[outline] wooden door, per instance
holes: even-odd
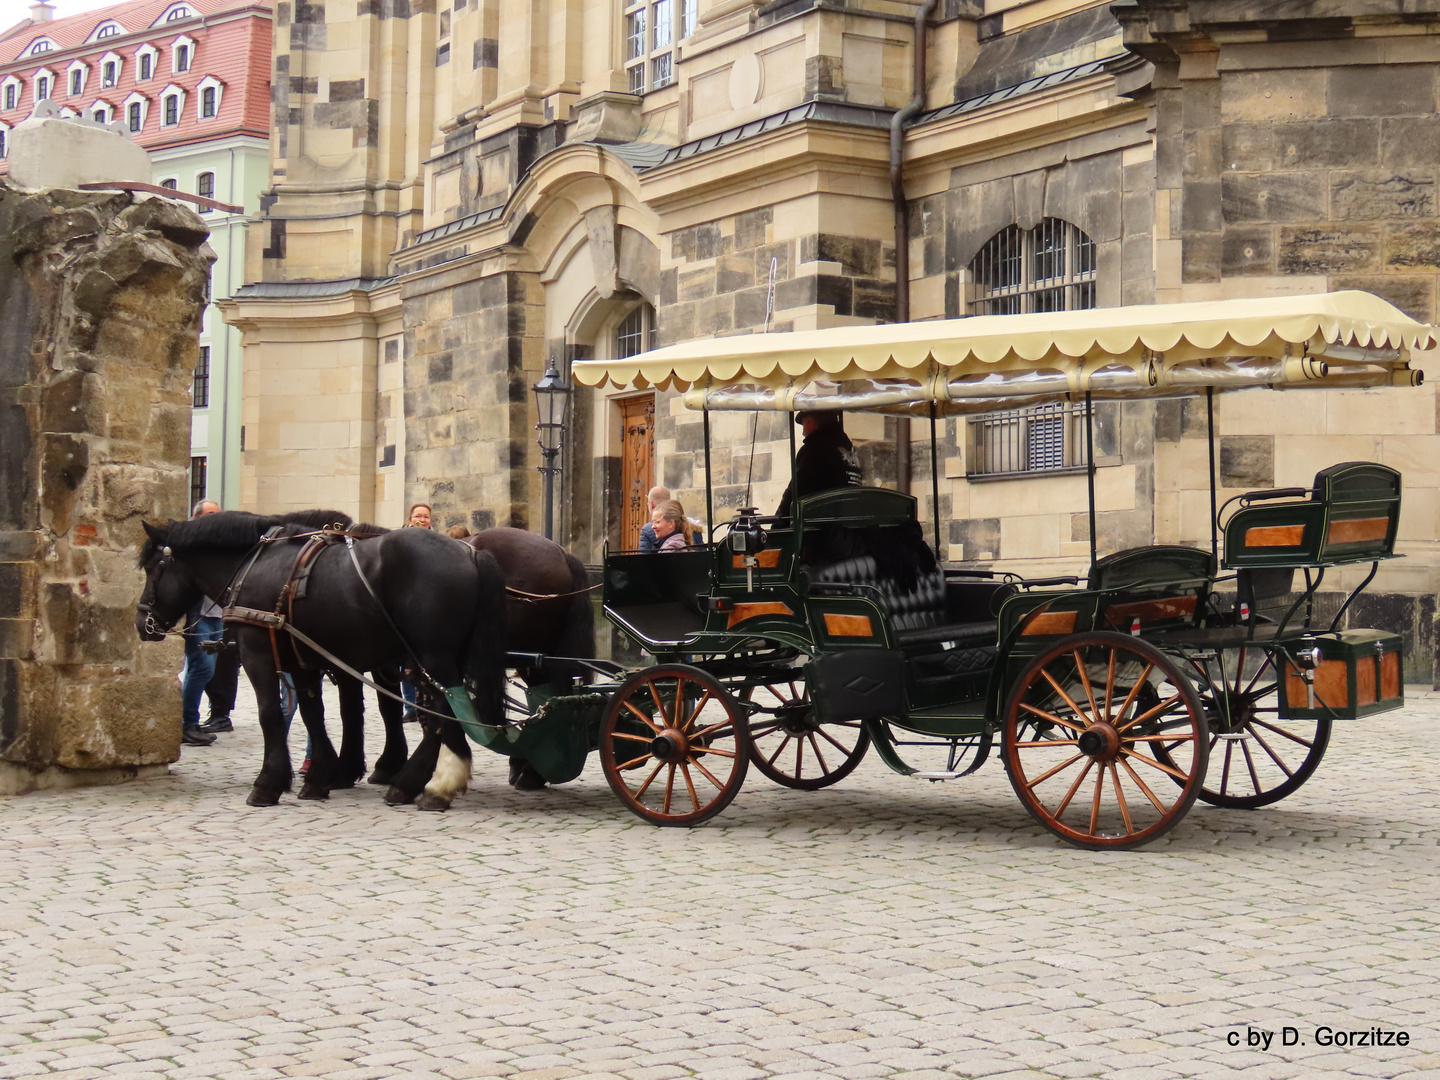
[[[649,490],[655,485],[654,468],[654,394],[620,400],[623,510],[621,524],[621,546],[624,551],[638,549],[640,529],[649,517],[647,498]]]

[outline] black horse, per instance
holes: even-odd
[[[507,593],[508,644],[510,651],[589,660],[595,657],[594,613],[584,564],[553,541],[519,528],[485,529],[462,542],[495,558],[504,576]],[[393,781],[385,799],[392,804],[414,803],[422,810],[443,811],[470,780],[472,764],[470,745],[454,722],[425,716],[421,722],[423,737],[409,763]],[[552,658],[539,666],[518,669],[527,686],[590,680],[590,668]],[[511,757],[510,783],[523,790],[544,787],[544,779],[521,758]]]
[[[469,722],[497,724],[503,720],[505,627],[504,580],[494,558],[423,530],[403,530],[353,542],[353,554],[339,541],[319,550],[310,565],[304,595],[286,609],[297,629],[355,670],[373,671],[403,664],[420,667],[438,682],[443,704]],[[145,528],[148,536],[139,560],[148,577],[135,622],[142,639],[158,640],[201,595],[260,612],[274,611],[296,564],[296,556],[317,523],[302,524],[240,512],[228,512]],[[275,635],[259,625],[236,625],[242,663],[256,693],[265,745],[264,762],[247,801],[253,806],[274,805],[291,784],[292,772],[279,701],[279,668],[292,674],[297,687],[301,714],[312,742],[311,763],[301,798],[325,798],[340,776],[339,761],[324,729],[319,678],[327,662],[280,630]],[[268,530],[279,525],[280,534],[262,542]]]

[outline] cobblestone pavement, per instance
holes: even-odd
[[[1197,807],[1170,836],[1137,853],[1097,854],[1066,848],[1028,820],[996,761],[968,779],[938,786],[894,777],[872,757],[840,787],[810,795],[775,788],[753,771],[738,801],[712,825],[693,831],[652,829],[620,809],[593,763],[579,782],[541,793],[512,792],[503,760],[477,753],[477,781],[445,816],[385,807],[375,787],[255,811],[243,804],[260,748],[251,713],[213,748],[189,750],[165,780],[0,801],[0,1076],[247,1077],[685,1077],[1101,1077],[1118,1080],[1239,1074],[1250,1078],[1440,1075],[1438,695],[1416,691],[1406,712],[1342,725],[1316,778],[1283,804],[1254,813]],[[1317,1027],[1405,1029],[1411,1045],[1340,1050],[1315,1044]],[[1248,1028],[1278,1033],[1268,1050],[1245,1047]],[[1304,1045],[1280,1047],[1282,1027],[1295,1027]]]

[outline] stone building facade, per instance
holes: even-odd
[[[357,4],[277,3],[271,188],[251,232],[247,286],[225,310],[246,337],[244,504],[267,512],[330,503],[394,524],[410,500],[434,503],[439,521],[532,526],[542,518],[532,387],[549,359],[620,355],[687,338],[892,321],[905,300],[910,319],[1360,288],[1381,294],[1418,319],[1434,318],[1440,258],[1435,206],[1439,1],[1266,4],[1221,0],[941,0],[922,12],[923,85],[913,93],[917,4],[884,0],[648,0],[647,4],[562,0],[540,13],[510,0],[381,0]],[[1261,391],[1216,399],[1222,497],[1251,487],[1307,483],[1318,466],[1350,458],[1382,460],[1406,471],[1401,561],[1385,568],[1363,617],[1411,635],[1413,676],[1432,672],[1440,436],[1434,388],[1284,397]],[[944,421],[937,444],[946,558],[1045,573],[1077,569],[1090,545],[1078,414],[1062,410],[984,422]],[[673,393],[577,392],[562,461],[559,537],[588,560],[633,540],[638,494],[653,480],[668,484],[692,510],[703,505],[700,424]],[[1095,417],[1099,551],[1151,542],[1209,543],[1204,402],[1105,406]],[[790,426],[777,417],[712,415],[717,517],[745,504],[773,506],[788,479]],[[930,513],[929,425],[855,416],[847,422],[872,480],[911,488]],[[891,181],[890,120],[904,107],[901,230]]]

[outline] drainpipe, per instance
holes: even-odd
[[[890,178],[895,217],[896,322],[910,322],[910,289],[908,208],[903,183],[903,159],[904,125],[924,108],[927,77],[927,24],[939,0],[925,0],[914,18],[912,100],[891,116],[890,127]],[[911,447],[909,418],[897,419],[896,447],[897,485],[901,491],[909,493],[911,486]]]

